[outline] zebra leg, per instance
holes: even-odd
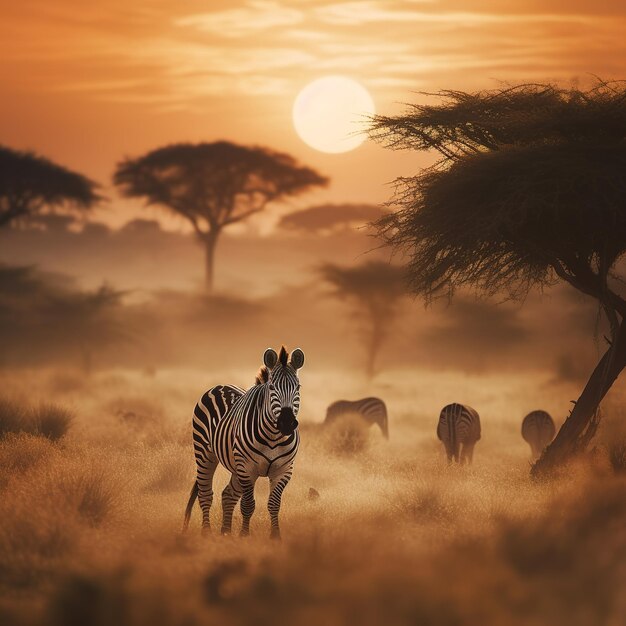
[[[467,462],[468,466],[472,464],[474,445],[473,443],[467,443],[463,445],[461,456],[461,464]]]
[[[197,473],[198,495],[199,502],[202,512],[202,534],[205,535],[210,532],[210,509],[212,504],[213,498],[212,480],[218,464],[217,458],[211,455],[202,460],[197,460]]]
[[[241,495],[241,487],[238,479],[236,475],[232,474],[229,484],[225,488],[222,493],[222,497],[223,519],[221,531],[222,534],[231,534],[232,522],[234,509]]]
[[[292,470],[290,467],[286,472],[278,476],[270,477],[270,493],[268,501],[268,510],[270,514],[271,522],[271,531],[270,538],[275,539],[281,539],[278,516],[280,510],[282,494],[292,475]]]
[[[257,477],[244,477],[240,475],[239,480],[242,489],[241,510],[243,521],[240,536],[249,536],[249,528],[250,520],[255,509],[254,489]]]

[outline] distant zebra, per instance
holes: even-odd
[[[193,427],[194,447],[197,465],[197,478],[192,489],[186,509],[183,529],[187,528],[195,499],[199,498],[203,514],[203,533],[210,529],[209,513],[213,498],[212,481],[215,470],[220,463],[232,473],[230,481],[222,493],[223,519],[221,534],[230,534],[234,508],[240,497],[243,520],[241,535],[248,535],[250,520],[255,508],[254,491],[256,480],[260,477],[268,477],[270,481],[268,508],[271,519],[271,538],[280,538],[278,517],[282,493],[291,478],[294,460],[299,447],[298,416],[300,401],[298,371],[304,365],[304,353],[299,349],[292,351],[291,359],[283,346],[279,355],[272,349],[265,350],[263,367],[254,387],[246,391],[230,386],[215,387],[203,395],[194,412]]]
[[[343,415],[350,414],[358,414],[367,426],[377,425],[386,439],[389,439],[388,420],[387,410],[385,404],[381,399],[374,397],[369,397],[354,401],[339,400],[328,406],[324,422],[325,426],[334,423]]]
[[[437,435],[444,445],[449,463],[452,459],[463,464],[467,459],[468,465],[472,462],[474,446],[481,437],[481,430],[479,414],[472,407],[456,403],[445,406],[441,411],[437,428]]]
[[[542,410],[535,410],[528,414],[523,420],[521,430],[523,439],[530,445],[533,457],[537,458],[542,454],[544,449],[552,442],[556,432],[555,424],[550,414]]]

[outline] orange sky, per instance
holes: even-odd
[[[343,74],[361,81],[370,91],[380,112],[399,112],[401,103],[418,98],[411,91],[495,86],[497,81],[589,79],[592,74],[608,78],[626,78],[626,2],[620,0],[503,0],[332,1],[206,0],[0,0],[0,142],[13,147],[34,149],[107,185],[115,163],[122,155],[135,155],[168,142],[228,139],[287,151],[333,178],[330,189],[307,196],[300,204],[328,201],[382,202],[390,196],[388,182],[398,175],[412,173],[423,158],[397,154],[368,143],[354,151],[336,155],[320,154],[300,142],[291,123],[291,105],[299,90],[311,80],[329,74]],[[106,210],[118,213],[112,221],[123,221],[126,209],[117,202]]]

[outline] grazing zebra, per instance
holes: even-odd
[[[339,400],[328,406],[324,422],[325,426],[334,423],[343,415],[350,414],[358,414],[367,426],[371,426],[375,424],[381,429],[383,436],[387,439],[389,438],[387,409],[385,404],[381,399],[374,397],[369,397],[354,401]]]
[[[223,519],[221,534],[230,534],[234,508],[240,497],[243,520],[241,535],[248,535],[250,520],[255,508],[254,491],[256,480],[260,477],[268,477],[270,482],[268,508],[271,519],[271,538],[281,538],[278,518],[282,493],[291,478],[294,460],[299,447],[298,416],[300,401],[298,371],[304,365],[304,353],[299,349],[294,350],[290,357],[283,346],[279,355],[272,349],[265,350],[263,367],[254,387],[246,391],[230,386],[215,387],[203,395],[194,412],[193,429],[194,446],[197,464],[197,477],[188,501],[183,529],[187,528],[195,498],[199,498],[203,514],[203,533],[210,529],[209,514],[213,496],[211,480],[219,463],[232,473],[230,481],[222,493]]]
[[[476,443],[481,437],[480,419],[478,414],[472,407],[456,403],[445,406],[441,411],[437,428],[437,435],[444,445],[449,463],[453,459],[458,462],[471,464],[473,456],[473,450]]]
[[[538,458],[546,447],[552,442],[556,432],[555,424],[550,414],[542,410],[535,410],[528,414],[523,420],[521,430],[523,439],[530,445],[533,457]]]

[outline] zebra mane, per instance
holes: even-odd
[[[268,382],[269,378],[269,371],[267,367],[263,366],[264,367],[261,367],[255,379],[255,385],[261,385]]]
[[[279,355],[279,361],[283,367],[287,367],[288,357],[289,355],[285,348],[284,344],[281,348]]]

